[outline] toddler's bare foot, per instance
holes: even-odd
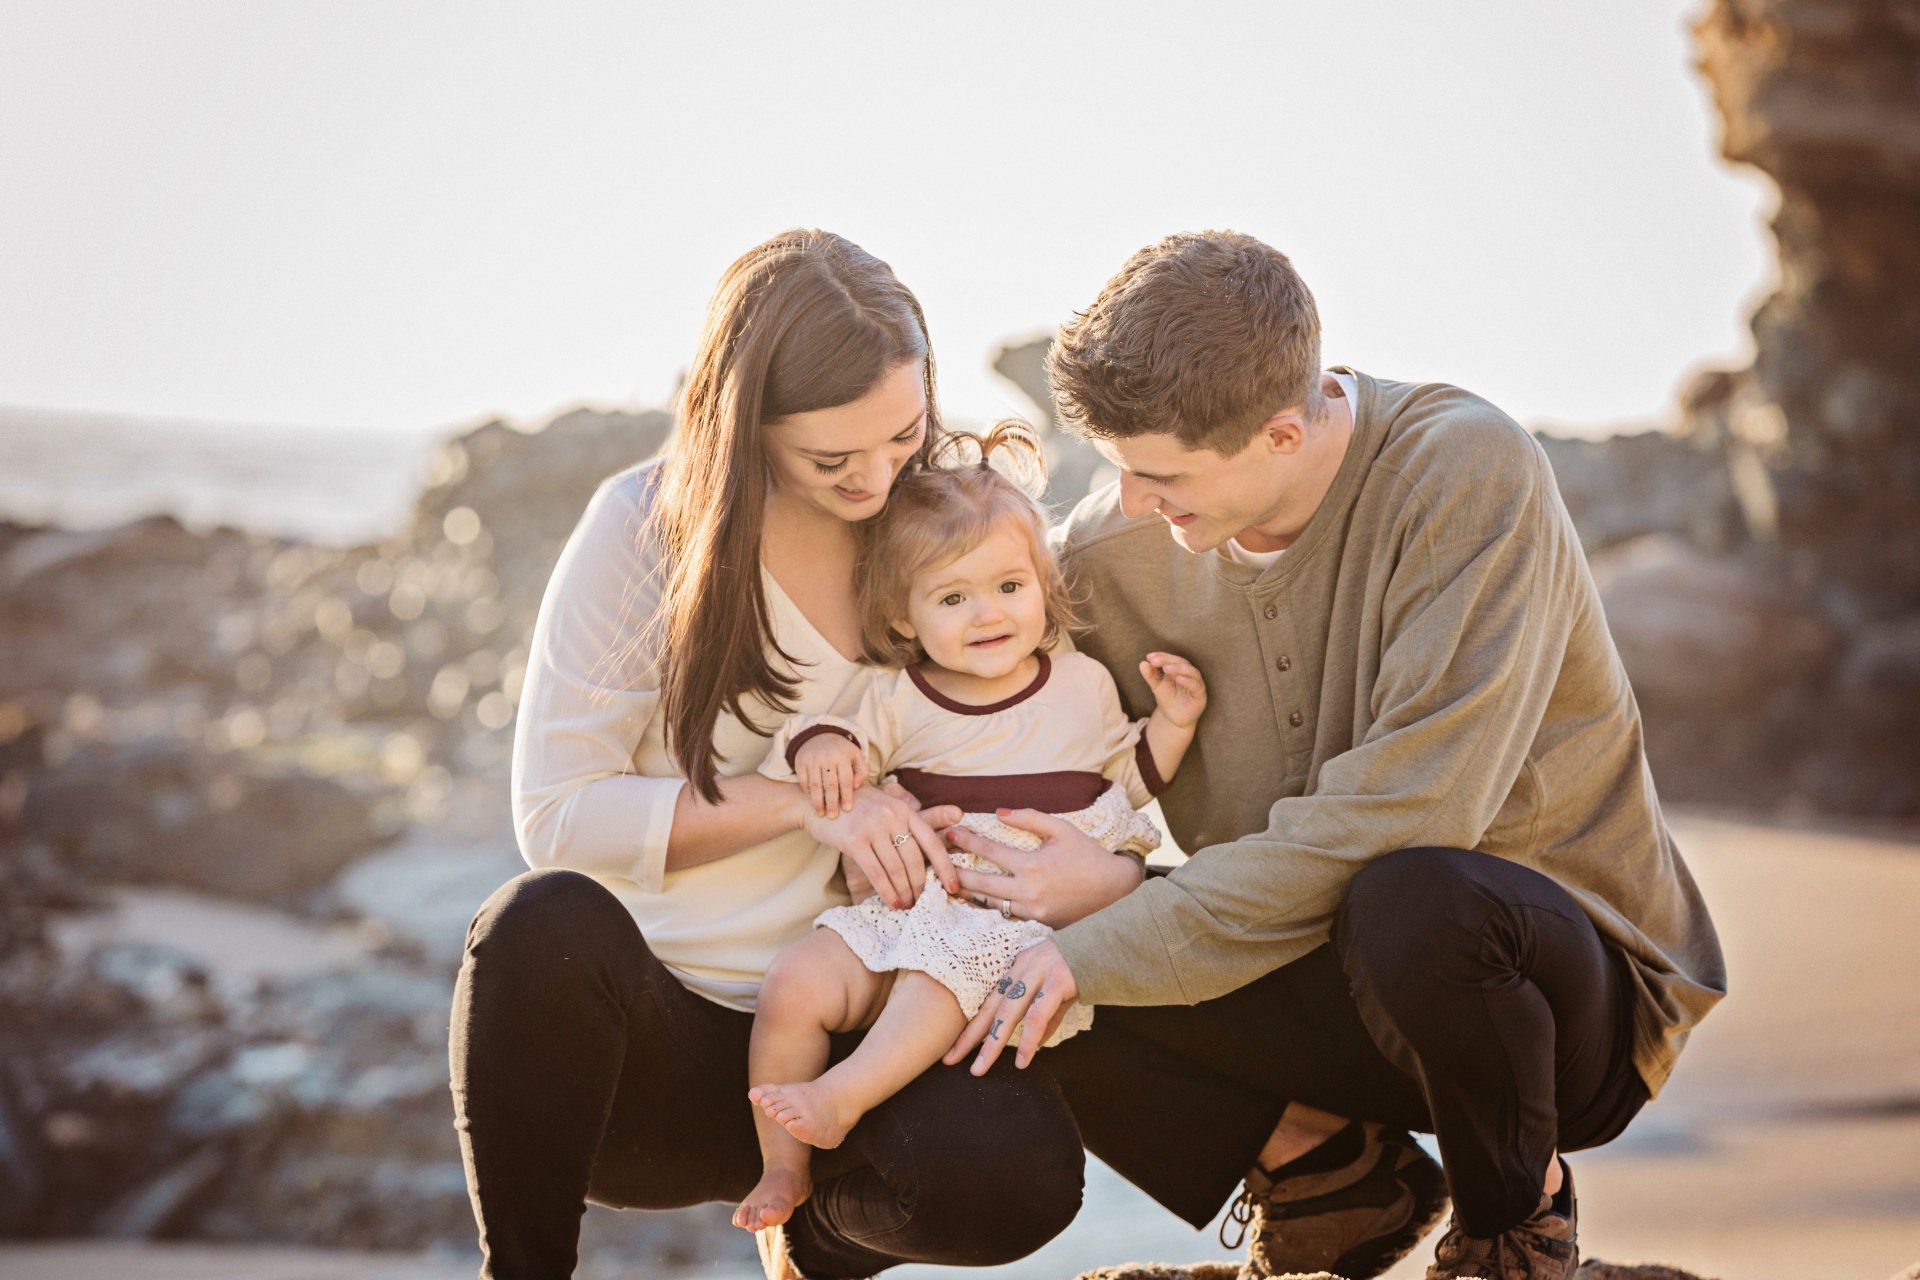
[[[832,1149],[841,1144],[861,1113],[846,1106],[831,1088],[815,1081],[811,1082],[759,1086],[749,1090],[749,1097],[771,1118],[782,1124],[792,1135],[815,1148]]]
[[[807,1167],[769,1166],[764,1168],[762,1177],[735,1211],[732,1218],[733,1225],[751,1231],[758,1231],[767,1227],[786,1223],[797,1208],[811,1193],[810,1171]]]

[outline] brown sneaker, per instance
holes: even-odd
[[[1362,1121],[1360,1154],[1341,1168],[1272,1178],[1257,1167],[1248,1174],[1244,1189],[1230,1210],[1228,1222],[1239,1227],[1238,1239],[1227,1239],[1227,1223],[1221,1224],[1221,1243],[1231,1249],[1248,1239],[1246,1259],[1237,1280],[1261,1280],[1296,1273],[1330,1272],[1351,1280],[1370,1280],[1407,1254],[1447,1210],[1448,1198],[1442,1169],[1405,1132]]]
[[[1580,1263],[1577,1242],[1577,1205],[1574,1196],[1570,1171],[1562,1164],[1568,1210],[1564,1215],[1554,1207],[1554,1197],[1544,1196],[1533,1216],[1493,1239],[1468,1236],[1454,1219],[1436,1246],[1435,1260],[1426,1273],[1427,1280],[1456,1280],[1467,1277],[1481,1277],[1493,1280],[1570,1280]]]

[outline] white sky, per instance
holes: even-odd
[[[1328,357],[1393,377],[1443,378],[1486,394],[1525,421],[1600,424],[1663,414],[1691,366],[1746,356],[1745,315],[1768,283],[1767,189],[1716,160],[1715,128],[1684,30],[1696,4],[1278,3],[502,4],[245,1],[0,3],[0,403],[252,422],[423,431],[497,412],[534,419],[577,400],[661,402],[688,359],[707,297],[725,264],[757,239],[796,223],[837,229],[891,262],[928,308],[949,414],[976,418],[1025,408],[985,367],[998,339],[1057,324],[1139,245],[1175,229],[1231,225],[1291,253],[1321,302]]]

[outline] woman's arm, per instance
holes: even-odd
[[[723,801],[717,805],[705,803],[691,788],[682,788],[676,797],[663,869],[675,871],[717,860],[801,828],[812,813],[811,805],[798,784],[777,781],[756,773],[718,779]]]
[[[660,606],[658,552],[642,538],[651,473],[645,470],[613,477],[597,489],[556,563],[535,625],[516,723],[512,769],[512,801],[517,840],[526,863],[536,868],[558,867],[629,878],[646,891],[659,891],[666,872],[713,861],[801,827],[803,798],[798,788],[755,775],[721,780],[722,805],[702,804],[679,776],[635,773],[634,756],[660,709],[652,652],[643,645]]]

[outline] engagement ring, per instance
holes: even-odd
[[[1000,909],[1000,912],[1004,918],[1011,920],[1013,917],[1012,905],[1010,899],[1003,899]]]
[[[897,847],[903,846],[911,842],[912,838],[910,834],[904,833],[895,833],[890,838],[892,844]]]

